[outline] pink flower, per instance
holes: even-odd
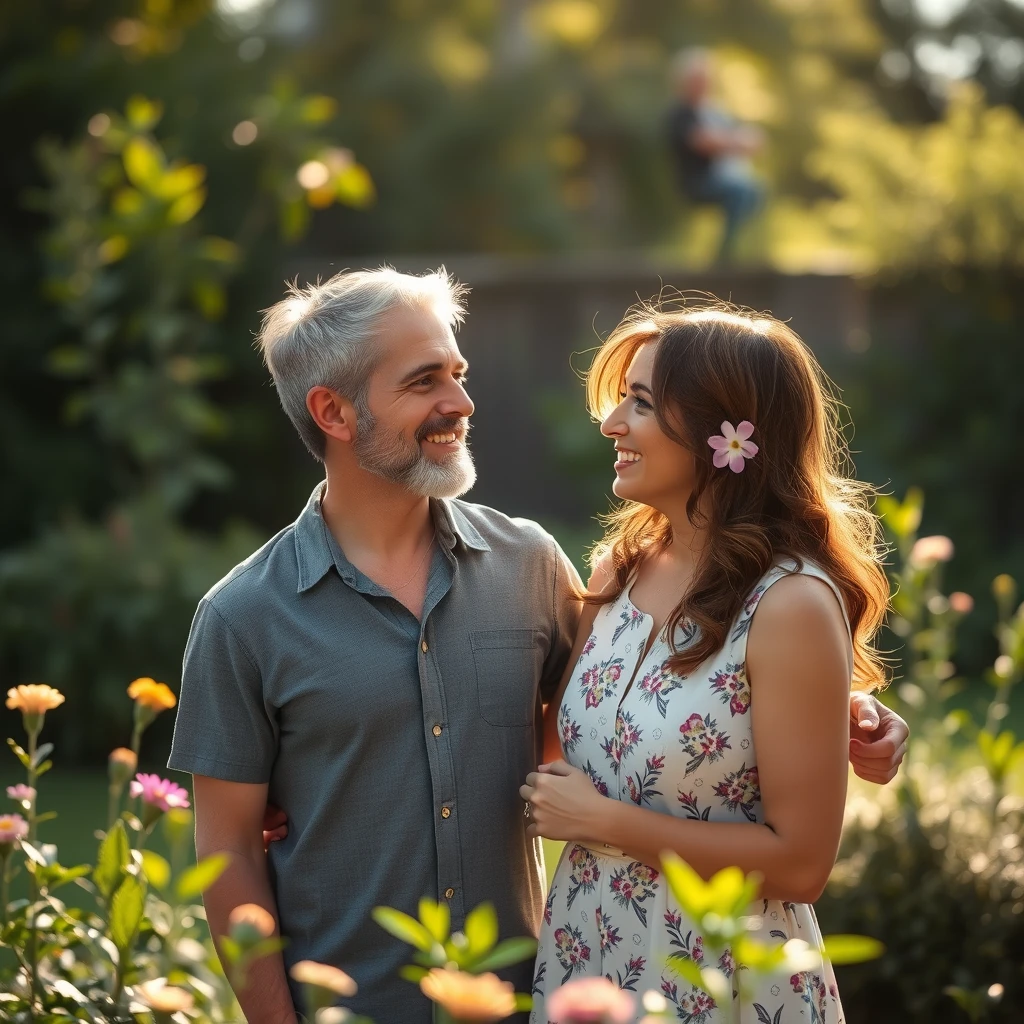
[[[28,823],[19,814],[0,815],[0,846],[11,845],[18,841],[28,834],[29,828]]]
[[[36,793],[35,789],[25,784],[19,784],[7,787],[6,792],[8,797],[13,800],[20,802],[25,801],[31,802],[35,799]]]
[[[131,782],[129,787],[130,795],[134,798],[141,796],[144,803],[148,804],[165,812],[174,808],[186,808],[190,806],[187,791],[173,782],[161,778],[155,774],[138,773],[135,780]]]
[[[922,537],[916,541],[911,551],[909,558],[910,564],[917,568],[930,568],[939,563],[949,562],[954,554],[954,544],[948,537],[940,535]]]
[[[749,421],[743,420],[735,429],[730,421],[725,421],[721,424],[722,434],[709,436],[708,443],[714,450],[713,463],[716,468],[722,468],[727,465],[735,474],[743,471],[746,460],[758,455],[759,447],[749,440],[755,428]]]
[[[972,596],[964,592],[957,591],[949,594],[949,600],[950,608],[958,614],[965,615],[970,613],[973,609],[974,605],[974,601]]]
[[[568,982],[552,993],[548,1002],[547,1015],[557,1024],[628,1024],[635,1018],[635,1003],[632,996],[604,977],[593,977]]]

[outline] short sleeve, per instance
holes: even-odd
[[[264,703],[262,681],[258,666],[230,624],[208,598],[204,598],[195,615],[184,655],[181,691],[168,767],[175,770],[236,782],[265,783],[269,781],[277,749],[277,728]]]
[[[539,688],[542,702],[547,703],[552,699],[557,690],[574,643],[581,610],[580,596],[584,588],[576,569],[557,543],[552,539],[553,555],[553,599],[552,620],[554,631],[549,653],[545,662]]]

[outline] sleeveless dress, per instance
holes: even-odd
[[[768,571],[750,594],[720,650],[687,676],[676,676],[667,669],[671,649],[663,632],[643,654],[654,620],[631,604],[628,585],[617,600],[601,607],[559,708],[558,726],[565,760],[588,774],[601,794],[692,821],[759,822],[764,821],[751,728],[751,692],[745,672],[747,634],[759,600],[774,582],[796,571],[824,580],[844,605],[839,590],[817,565],[785,562]],[[672,1018],[691,1024],[841,1024],[845,1021],[830,963],[800,975],[745,979],[742,1000],[734,986],[730,1005],[721,1005],[665,966],[669,956],[689,958],[703,966],[718,966],[730,979],[735,973],[728,951],[713,965],[705,960],[702,935],[676,904],[656,867],[580,844],[567,843],[558,862],[545,906],[534,979],[531,1024],[547,1024],[546,996],[571,979],[602,975],[638,996],[651,989],[668,999]],[[750,910],[762,916],[761,940],[799,938],[820,947],[821,935],[811,905],[760,899]],[[697,628],[684,622],[677,633],[677,648],[693,641]]]

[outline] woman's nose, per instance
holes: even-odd
[[[600,426],[601,433],[607,437],[615,437],[623,435],[627,431],[617,406],[602,422]]]

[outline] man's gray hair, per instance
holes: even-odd
[[[407,275],[385,266],[376,270],[344,271],[325,281],[300,288],[296,283],[290,284],[287,297],[265,311],[256,342],[272,375],[282,406],[309,450],[319,461],[324,458],[327,440],[307,409],[306,398],[312,387],[326,386],[352,401],[359,417],[367,416],[366,391],[381,350],[374,342],[386,317],[401,308],[426,308],[453,328],[465,319],[464,297],[469,288],[456,282],[443,267],[420,276]]]

